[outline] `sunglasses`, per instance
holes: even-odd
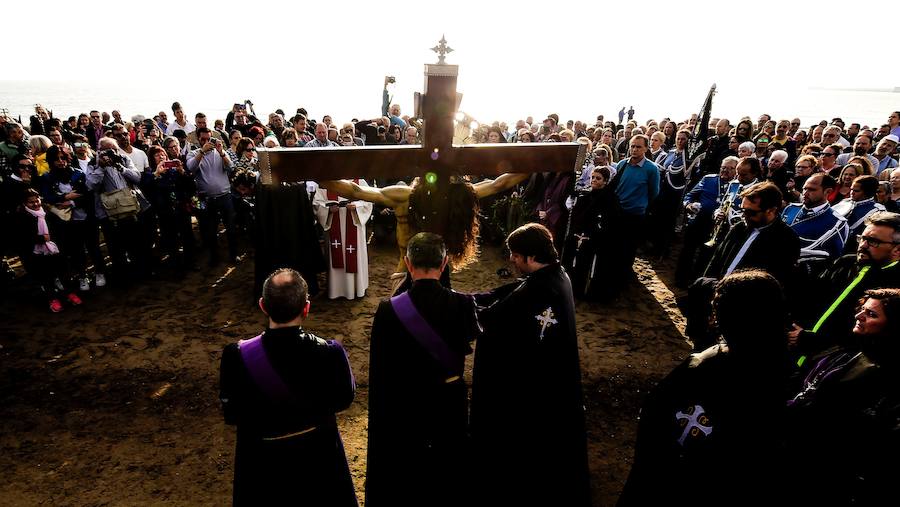
[[[821,155],[823,157],[832,157],[836,155],[833,153],[822,152]]]
[[[74,148],[83,148],[88,147],[88,144],[86,143],[80,142],[76,142],[72,144]]]
[[[744,215],[753,216],[757,215],[764,212],[765,210],[760,209],[756,210],[747,208],[739,208],[739,209]]]

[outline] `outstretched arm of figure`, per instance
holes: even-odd
[[[387,207],[394,208],[408,201],[412,188],[404,185],[395,185],[382,188],[370,187],[363,187],[352,181],[346,180],[330,180],[319,182],[320,187],[336,192],[340,196],[350,200],[363,200]]]
[[[526,180],[531,175],[527,173],[505,173],[492,180],[484,180],[473,185],[477,196],[479,199],[505,191]]]

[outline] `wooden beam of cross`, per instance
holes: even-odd
[[[454,175],[472,175],[495,176],[505,173],[563,172],[578,169],[584,162],[585,146],[579,143],[517,143],[505,144],[453,145],[454,117],[456,112],[458,65],[439,64],[425,64],[425,85],[423,97],[423,140],[421,145],[311,148],[258,148],[259,162],[262,184],[273,184],[311,180],[317,181],[356,178],[398,179],[412,174],[429,175],[428,181],[442,183]]]

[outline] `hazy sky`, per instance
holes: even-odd
[[[304,105],[315,104],[330,111],[353,111],[355,115],[377,115],[383,75],[396,75],[395,101],[411,113],[413,92],[422,89],[423,64],[437,61],[429,50],[444,33],[452,49],[447,62],[460,65],[459,88],[465,95],[462,108],[483,120],[504,119],[555,112],[566,118],[604,113],[612,117],[621,105],[634,105],[641,115],[685,115],[696,110],[713,81],[719,85],[718,106],[727,109],[746,107],[752,115],[757,103],[777,105],[812,87],[892,88],[900,85],[900,67],[897,63],[900,2],[797,2],[650,1],[530,2],[250,2],[243,8],[227,2],[128,2],[101,0],[88,3],[54,0],[42,3],[40,12],[29,2],[7,2],[4,8],[5,27],[22,45],[11,52],[28,70],[3,69],[0,79],[112,79],[175,90],[204,82],[251,97],[268,112],[261,90],[277,86],[296,88]]]

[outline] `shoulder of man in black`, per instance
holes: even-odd
[[[355,394],[355,381],[346,352],[340,343],[326,340],[313,334],[300,330],[300,340],[269,343],[266,348],[267,355],[275,372],[287,386],[298,402],[284,404],[287,410],[321,413],[325,417],[346,409],[353,401]],[[238,342],[224,346],[220,367],[220,397],[226,424],[237,424],[247,415],[253,415],[254,408],[265,407],[273,409],[280,404],[270,402],[251,376],[244,363]]]
[[[481,333],[475,312],[475,303],[472,296],[454,291],[443,286],[436,280],[423,280],[413,283],[408,292],[411,300],[417,311],[455,351],[465,354],[472,353],[469,344]],[[396,332],[402,325],[394,310],[390,299],[385,299],[379,303],[373,324],[373,336],[376,330],[375,324],[387,324],[386,329]]]

